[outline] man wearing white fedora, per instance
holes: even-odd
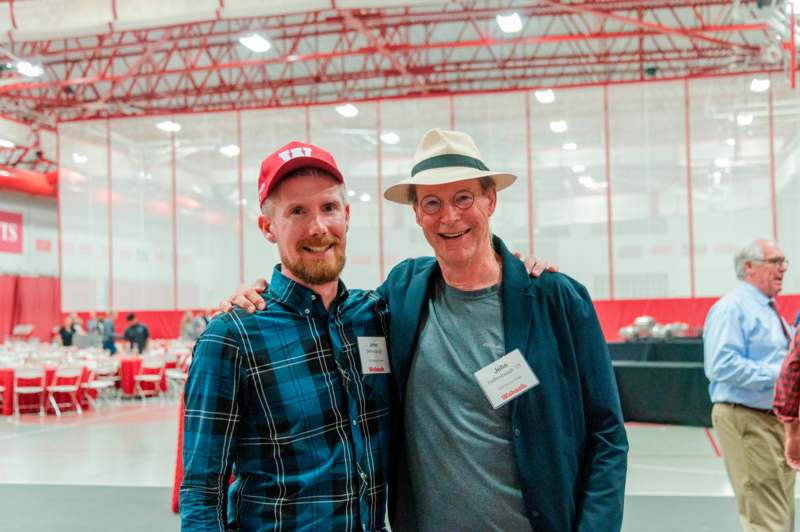
[[[626,471],[627,442],[613,373],[605,341],[585,287],[561,273],[531,278],[523,265],[490,230],[489,221],[497,206],[497,192],[513,184],[515,175],[488,170],[471,138],[464,133],[434,129],[425,134],[416,152],[411,177],[385,190],[386,200],[410,205],[436,257],[409,259],[397,265],[377,291],[388,302],[391,318],[389,347],[393,384],[394,433],[392,455],[394,478],[389,486],[391,522],[394,530],[603,531],[618,531],[621,527]],[[241,291],[231,300],[246,307],[260,302],[253,292]]]

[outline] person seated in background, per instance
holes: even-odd
[[[64,318],[63,326],[58,330],[61,346],[68,347],[73,345],[73,339],[74,335],[77,331],[77,328],[73,320],[72,315],[69,315]]]
[[[183,315],[179,327],[179,338],[184,341],[193,341],[198,337],[195,333],[195,328],[193,323],[193,319],[192,312],[187,310]]]
[[[124,337],[125,341],[129,342],[129,350],[133,351],[134,345],[140,355],[145,349],[149,335],[149,330],[143,323],[138,322],[134,313],[131,313],[126,316],[127,327],[124,333]]]
[[[114,321],[116,317],[116,312],[110,310],[102,320],[101,327],[103,339],[102,346],[103,350],[108,350],[110,355],[114,355],[117,351],[115,343],[116,338]]]

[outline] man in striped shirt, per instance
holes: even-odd
[[[266,238],[277,245],[281,260],[273,272],[265,310],[250,314],[238,309],[215,318],[197,342],[185,390],[184,446],[183,450],[184,476],[181,491],[182,531],[233,530],[262,531],[384,531],[389,425],[388,313],[385,302],[372,292],[348,290],[338,278],[343,267],[349,212],[344,193],[343,178],[331,154],[313,145],[293,141],[265,159],[259,176],[260,228]]]

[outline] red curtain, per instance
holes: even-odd
[[[17,280],[17,276],[0,276],[0,342],[10,335],[13,328]]]
[[[15,325],[24,324],[30,324],[34,326],[32,336],[46,342],[51,340],[53,327],[61,324],[60,307],[60,284],[58,278],[50,277],[0,276],[0,340],[10,336]]]

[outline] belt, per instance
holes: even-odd
[[[742,408],[752,411],[767,415],[776,416],[775,412],[771,409],[761,409],[752,407],[738,403],[726,402],[720,402],[719,404]]]

